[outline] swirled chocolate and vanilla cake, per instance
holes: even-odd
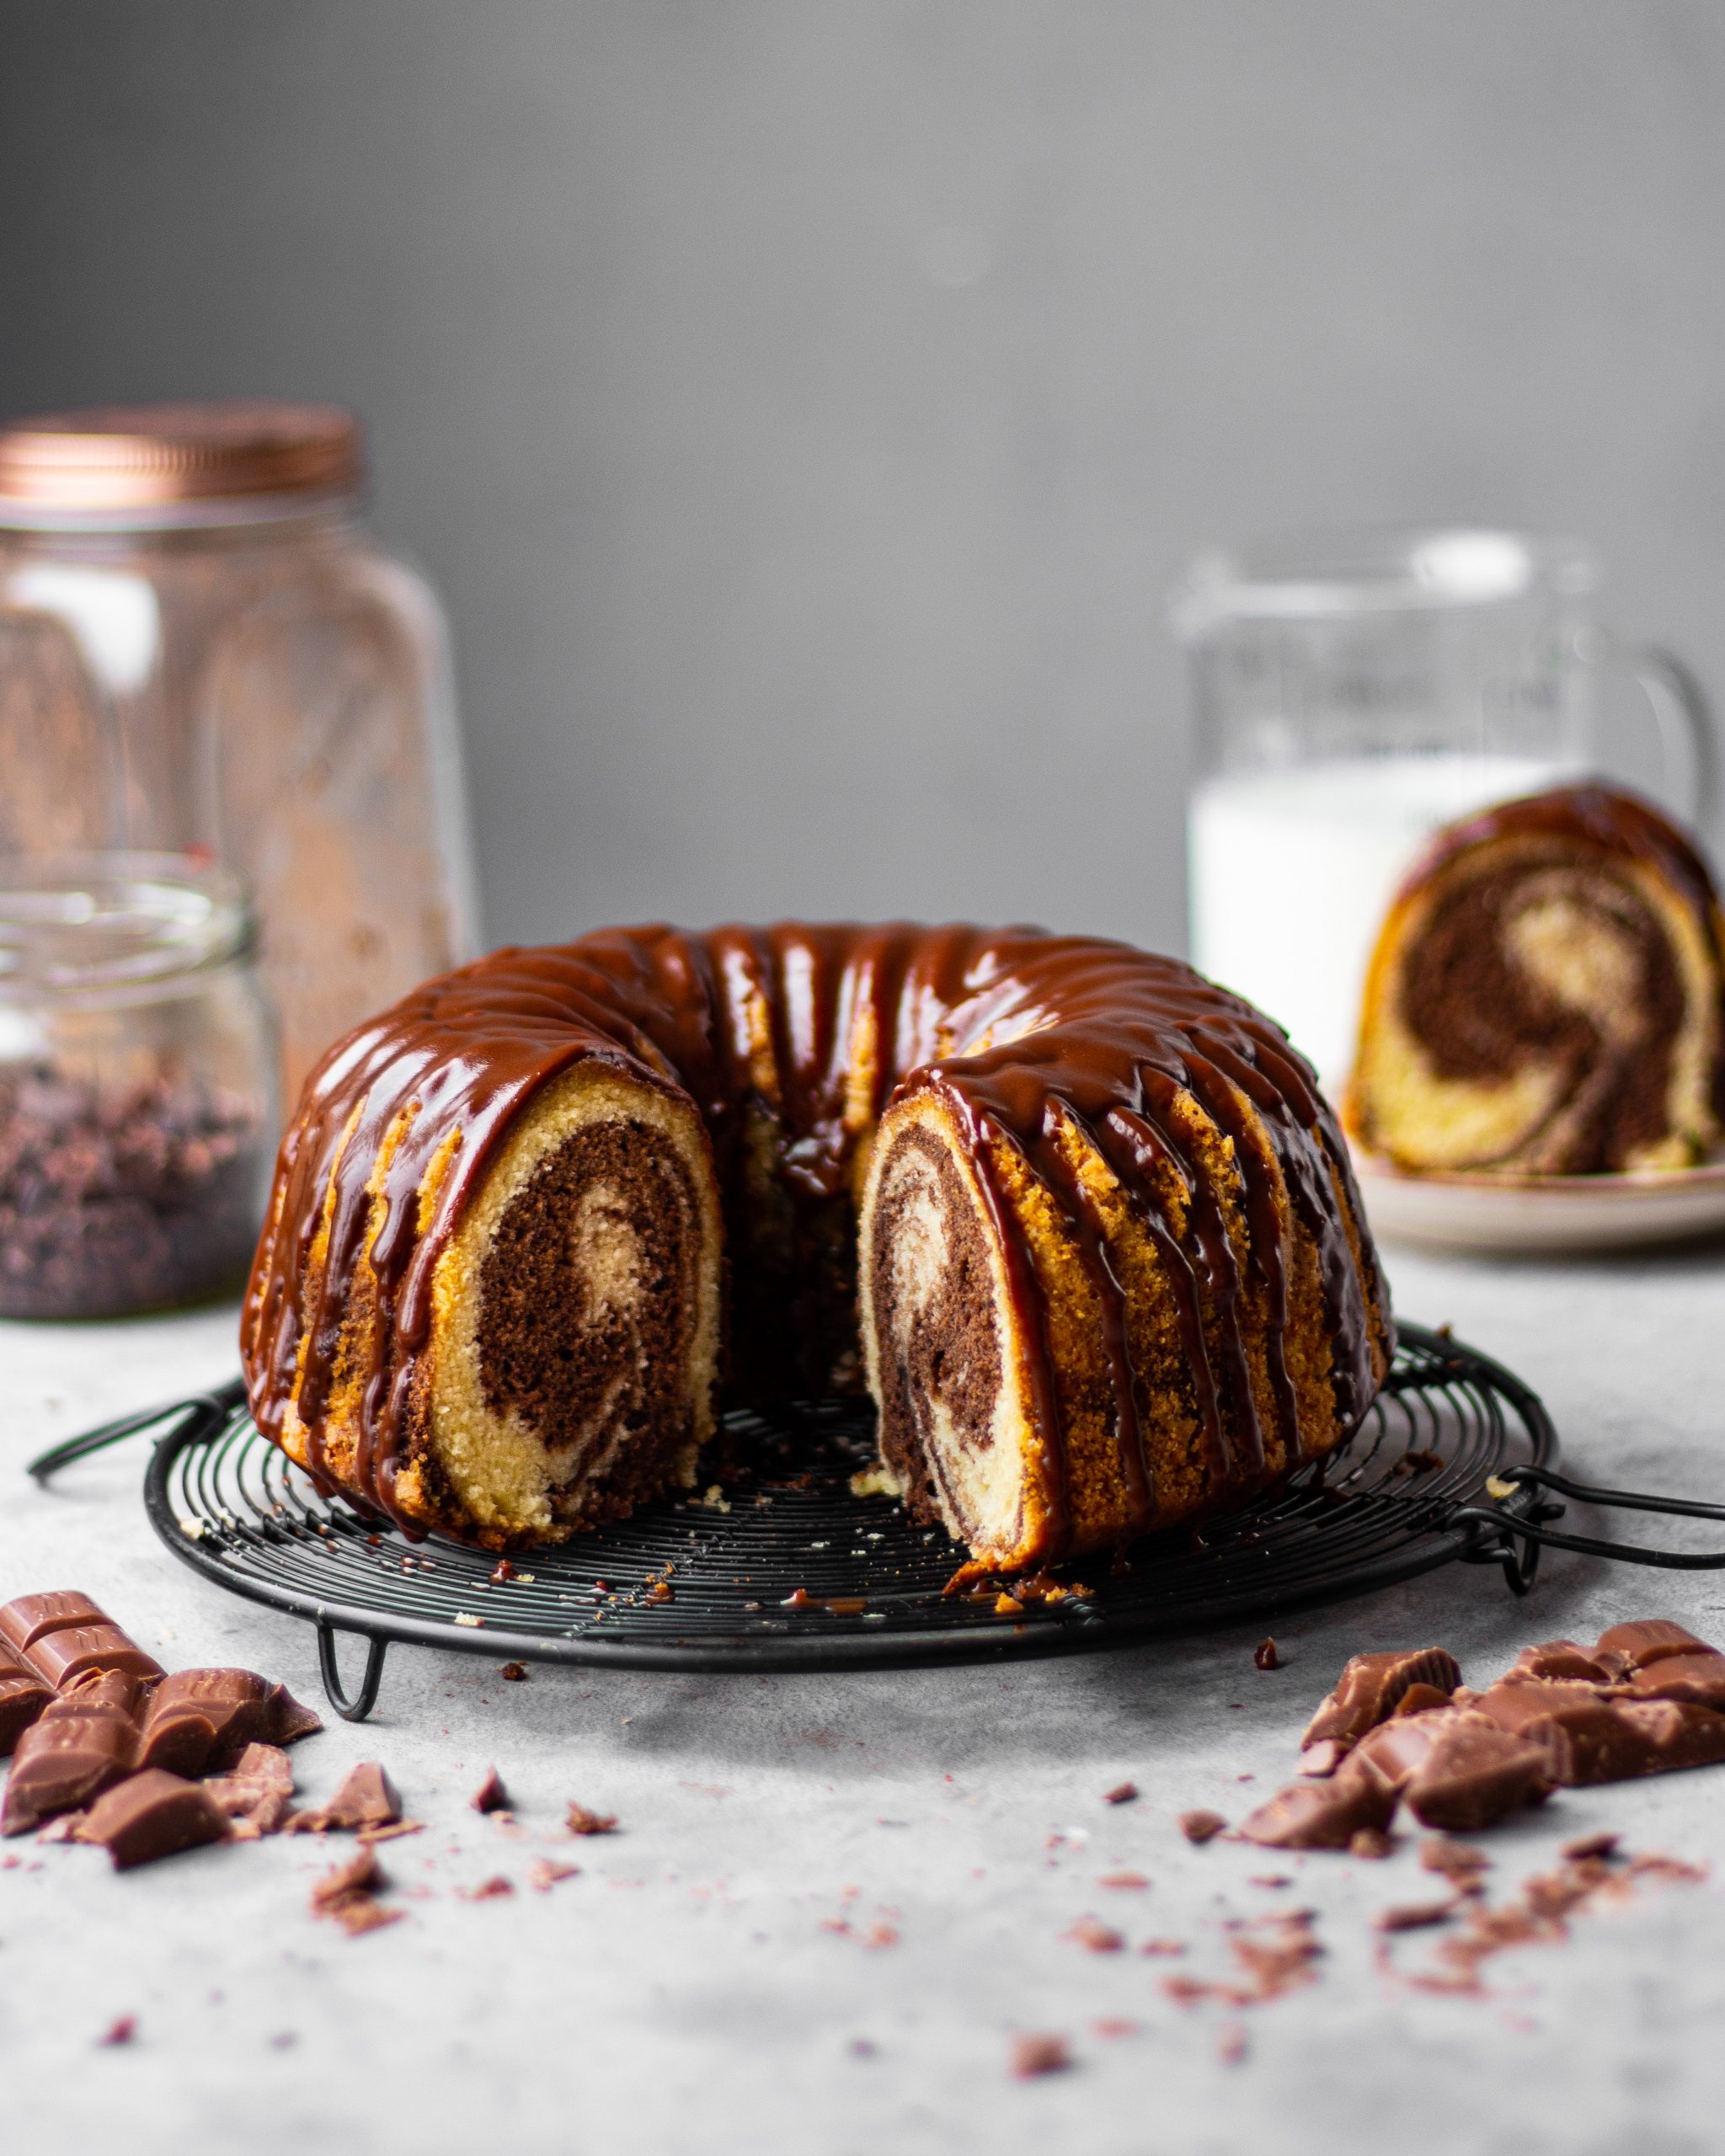
[[[1345,1108],[1352,1134],[1406,1170],[1562,1173],[1669,1169],[1693,1165],[1717,1141],[1725,1117],[1725,919],[1708,870],[1690,841],[1657,808],[1628,792],[1583,785],[1510,802],[1442,831],[1402,886],[1381,929],[1368,974],[1356,1065]]]
[[[991,1566],[1009,1569],[1115,1544],[1239,1500],[1332,1447],[1355,1426],[1388,1367],[1387,1299],[1333,1117],[1279,1027],[1179,963],[1116,943],[1008,930],[787,925],[686,933],[664,927],[606,931],[555,948],[505,950],[422,988],[331,1050],[309,1082],[284,1146],[243,1316],[244,1363],[259,1426],[307,1468],[414,1529],[435,1527],[498,1548],[559,1539],[690,1480],[719,1406],[868,1385],[879,1406],[883,1479]]]

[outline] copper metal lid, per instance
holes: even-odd
[[[238,399],[100,407],[34,415],[0,424],[0,523],[10,510],[100,515],[199,502],[240,501],[270,497],[350,494],[358,488],[364,474],[364,435],[355,414],[339,406],[264,399]]]

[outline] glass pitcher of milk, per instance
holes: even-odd
[[[1460,530],[1269,545],[1199,558],[1174,598],[1173,617],[1188,657],[1197,755],[1187,824],[1193,963],[1274,1016],[1332,1086],[1347,1074],[1369,953],[1393,891],[1426,836],[1447,821],[1496,802],[1570,781],[1597,767],[1602,686],[1613,667],[1634,672],[1658,720],[1670,805],[1698,823],[1710,811],[1713,764],[1711,721],[1691,675],[1664,653],[1616,649],[1597,627],[1595,563],[1581,547],[1494,531]]]

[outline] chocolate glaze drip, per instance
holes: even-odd
[[[1288,1308],[1277,1178],[1318,1251],[1338,1415],[1351,1424],[1369,1405],[1386,1342],[1387,1300],[1334,1118],[1284,1034],[1249,1006],[1178,963],[1115,942],[968,926],[782,925],[686,933],[665,926],[603,931],[562,947],[506,949],[422,987],[333,1048],[312,1076],[280,1155],[270,1217],[254,1263],[243,1321],[243,1360],[258,1425],[279,1443],[296,1383],[314,1474],[328,1480],[321,1435],[347,1310],[380,1189],[384,1218],[369,1251],[378,1307],[362,1381],[355,1493],[416,1533],[393,1502],[406,1406],[430,1328],[434,1267],[511,1120],[543,1086],[584,1059],[693,1097],[709,1135],[729,1216],[743,1205],[748,1119],[770,1118],[777,1172],[799,1220],[845,1198],[859,1135],[904,1091],[937,1090],[972,1139],[1023,1331],[1045,1339],[1047,1293],[1000,1177],[1008,1152],[1047,1190],[1078,1250],[1102,1317],[1120,1472],[1140,1521],[1156,1507],[1123,1288],[1098,1214],[1060,1140],[1067,1132],[1102,1157],[1166,1266],[1210,1465],[1235,1492],[1263,1479],[1268,1458],[1241,1326],[1242,1296],[1261,1297],[1268,1315],[1268,1372],[1283,1460],[1299,1460],[1299,1426],[1280,1338]],[[1245,1278],[1227,1236],[1221,1192],[1182,1129],[1178,1102],[1189,1091],[1231,1142],[1250,1235]],[[1054,1548],[1071,1527],[1069,1470],[1045,1353],[1028,1358]],[[460,1134],[423,1220],[421,1190],[453,1131]],[[1187,1195],[1183,1225],[1156,1193],[1170,1170]],[[765,1018],[776,1081],[758,1069],[754,1032]],[[1338,1189],[1359,1235],[1357,1261]],[[734,1266],[739,1220],[727,1218]]]

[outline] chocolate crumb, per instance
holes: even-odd
[[[1428,1838],[1421,1845],[1420,1863],[1424,1869],[1448,1876],[1462,1892],[1483,1892],[1481,1875],[1490,1868],[1491,1860],[1483,1851],[1442,1835]]]
[[[555,1885],[565,1880],[579,1876],[579,1867],[539,1857],[530,1865],[527,1874],[530,1885],[537,1892],[548,1892]]]
[[[497,1769],[494,1766],[489,1768],[483,1782],[470,1800],[470,1807],[483,1815],[503,1812],[510,1808],[510,1799]]]
[[[1188,1842],[1197,1845],[1207,1844],[1225,1830],[1227,1823],[1222,1816],[1210,1810],[1196,1809],[1179,1814],[1178,1822],[1180,1830]]]
[[[1236,2022],[1224,2026],[1218,2037],[1217,2055],[1219,2062],[1225,2065],[1236,2065],[1242,2063],[1249,2052],[1249,2036],[1244,2026]]]
[[[1128,1780],[1124,1781],[1104,1793],[1103,1801],[1113,1806],[1123,1805],[1137,1800],[1140,1793],[1135,1784]]]
[[[1156,1957],[1177,1957],[1183,1955],[1188,1951],[1184,1942],[1167,1937],[1156,1937],[1146,1940],[1138,1950],[1141,1956]]]
[[[136,2038],[138,2024],[136,2015],[128,2014],[118,2016],[96,2041],[98,2047],[118,2047],[131,2044]]]
[[[568,1808],[567,1822],[570,1833],[579,1836],[588,1836],[610,1833],[618,1830],[617,1816],[601,1814],[578,1803],[571,1803]]]
[[[1073,2063],[1066,2040],[1059,2035],[1039,2033],[1020,2033],[1012,2038],[1009,2069],[1015,2079],[1029,2079],[1068,2070]]]
[[[1123,1934],[1093,1917],[1087,1916],[1078,1920],[1064,1936],[1094,1953],[1113,1953],[1123,1951],[1125,1942]]]
[[[528,1670],[525,1664],[518,1661],[510,1661],[500,1667],[499,1676],[505,1680],[514,1682],[526,1681],[528,1677]]]
[[[505,1556],[499,1559],[489,1577],[490,1584],[497,1586],[507,1584],[515,1577],[515,1569],[511,1561]]]
[[[1376,1929],[1381,1932],[1389,1933],[1426,1927],[1450,1921],[1455,1913],[1456,1903],[1450,1899],[1430,1903],[1393,1906],[1381,1911],[1375,1921]]]
[[[513,1882],[505,1876],[494,1875],[470,1889],[462,1890],[462,1898],[476,1902],[512,1896],[515,1891]]]
[[[1575,1861],[1590,1858],[1609,1860],[1617,1853],[1621,1839],[1620,1834],[1610,1832],[1601,1832],[1573,1839],[1562,1845],[1560,1854],[1567,1860]]]
[[[1255,1647],[1253,1657],[1256,1667],[1261,1671],[1270,1672],[1284,1667],[1274,1637],[1266,1637]]]
[[[1121,1870],[1102,1876],[1097,1883],[1105,1888],[1130,1890],[1147,1889],[1151,1884],[1149,1878],[1141,1873],[1132,1870]]]

